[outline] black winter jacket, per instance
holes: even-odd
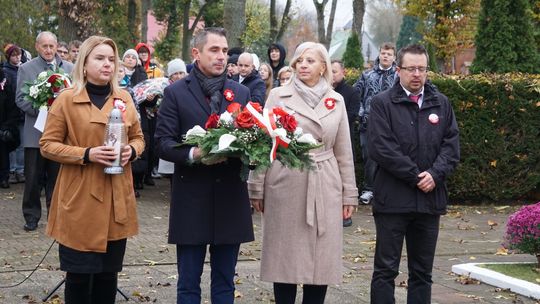
[[[423,103],[421,108],[409,99],[398,80],[391,89],[374,96],[371,106],[368,130],[368,154],[378,165],[374,181],[373,213],[405,213],[416,212],[432,214],[445,214],[448,201],[448,196],[445,181],[455,168],[460,158],[459,137],[459,131],[452,107],[446,96],[437,91],[431,86],[425,85]],[[418,175],[424,171],[429,171],[437,185],[432,192],[425,193],[416,186],[419,181]]]
[[[241,84],[247,87],[250,91],[251,101],[256,102],[264,106],[265,102],[266,91],[266,87],[265,83],[260,76],[257,70],[254,69],[242,82]],[[239,74],[233,76],[233,80],[239,82]]]

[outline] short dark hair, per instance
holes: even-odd
[[[410,54],[425,55],[429,66],[429,56],[424,46],[419,44],[413,44],[404,47],[399,50],[397,57],[397,66],[402,67],[402,63],[404,55],[408,53]]]
[[[389,42],[385,42],[383,43],[382,43],[379,49],[379,51],[384,50],[382,49],[387,50],[388,50],[392,49],[394,52],[395,55],[396,53],[396,47],[393,43]]]
[[[68,51],[69,49],[68,44],[66,42],[62,41],[58,42],[58,48],[63,47],[67,49]]]
[[[206,44],[208,35],[210,34],[214,34],[223,37],[227,38],[227,33],[225,29],[224,28],[216,27],[207,27],[197,32],[193,38],[192,43],[193,48],[202,49],[205,44]]]
[[[80,48],[80,47],[82,44],[83,43],[79,40],[74,40],[70,42],[68,46],[69,46],[68,50],[72,50],[70,49],[74,47],[76,48]]]
[[[331,64],[338,63],[340,65],[341,69],[344,69],[344,65],[342,60],[338,59],[333,59],[332,61],[331,59]]]

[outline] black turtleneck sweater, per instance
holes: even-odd
[[[90,100],[95,106],[101,110],[107,100],[107,98],[109,95],[111,91],[110,85],[109,84],[105,85],[96,85],[89,82],[87,82],[86,87]]]

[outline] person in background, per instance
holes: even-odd
[[[357,123],[357,119],[359,108],[360,97],[357,91],[345,82],[345,70],[343,64],[341,60],[331,60],[332,80],[332,86],[336,92],[343,96],[346,108],[349,125],[349,129],[351,141],[352,150],[353,154],[353,159],[355,159],[355,150],[353,145],[355,136],[354,128]],[[343,221],[343,227],[348,227],[352,225],[352,218],[348,218]]]
[[[157,65],[156,63],[152,62],[151,52],[150,51],[150,47],[145,43],[141,42],[136,45],[135,49],[137,52],[142,65],[145,70],[147,74],[147,78],[150,79],[154,78],[163,77],[163,73],[161,69]]]
[[[268,110],[278,105],[294,115],[299,126],[305,132],[313,135],[321,147],[311,150],[310,155],[314,163],[313,169],[301,171],[284,167],[279,161],[275,161],[265,172],[251,172],[248,181],[249,196],[253,207],[258,211],[263,213],[263,234],[261,264],[261,280],[273,283],[276,304],[287,304],[296,302],[297,285],[303,284],[303,303],[318,304],[324,303],[328,284],[342,284],[342,243],[343,233],[342,220],[351,216],[358,201],[350,136],[346,108],[342,96],[332,90],[332,76],[328,52],[322,44],[311,42],[304,42],[298,46],[291,61],[291,65],[295,72],[291,80],[283,86],[272,90],[265,106]]]
[[[227,62],[227,69],[226,67],[227,77],[228,79],[232,79],[238,76],[239,72],[239,69],[237,64],[239,56],[238,54],[234,54],[230,56],[229,55]]]
[[[10,162],[9,153],[20,145],[18,130],[18,121],[20,116],[20,112],[15,103],[14,93],[8,79],[6,77],[4,71],[0,68],[0,188],[9,188],[10,186],[9,180],[10,174]]]
[[[70,42],[68,46],[69,52],[69,60],[67,61],[72,61],[70,62],[75,63],[78,57],[79,51],[80,45],[81,47],[82,42],[78,40],[74,40]]]
[[[9,154],[10,166],[9,184],[23,183],[25,182],[24,171],[24,148],[22,144],[23,140],[24,118],[25,117],[24,113],[17,108],[19,114],[17,122],[17,126],[19,137],[19,145]],[[14,44],[7,44],[4,49],[4,53],[6,57],[6,62],[3,63],[2,69],[7,80],[6,84],[10,86],[12,94],[8,95],[13,99],[12,102],[15,103],[15,99],[17,87],[17,77],[22,58],[22,49]]]
[[[238,64],[239,72],[238,77],[234,77],[233,80],[237,81],[248,88],[250,91],[251,101],[256,102],[264,106],[265,99],[266,89],[265,85],[253,63],[253,59],[252,54],[245,52],[240,55],[238,60]]]
[[[202,159],[201,149],[197,147],[181,145],[183,134],[196,125],[204,125],[212,113],[218,115],[225,111],[230,101],[225,99],[224,92],[228,90],[233,92],[233,101],[245,106],[249,100],[249,90],[236,82],[228,79],[225,72],[228,46],[225,30],[220,28],[206,28],[197,32],[193,40],[192,56],[195,60],[194,67],[188,76],[165,88],[163,101],[158,114],[158,121],[155,138],[159,157],[175,164],[172,185],[168,242],[176,245],[178,271],[177,304],[201,303],[201,290],[200,285],[206,253],[209,246],[211,273],[211,303],[233,304],[235,295],[234,275],[240,244],[254,240],[253,226],[246,184],[240,176],[242,163],[238,158],[230,158],[225,161],[208,163]]]
[[[123,65],[125,68],[125,74],[123,78],[120,83],[123,86],[131,87],[132,88],[137,84],[147,79],[146,73],[144,69],[141,65],[138,56],[137,52],[133,49],[129,49],[124,52],[122,59]]]
[[[66,42],[62,41],[61,40],[58,44],[57,52],[61,59],[67,61],[69,61],[69,52],[68,45]]]
[[[91,36],[80,46],[80,54],[73,71],[73,86],[61,93],[50,109],[43,135],[40,140],[41,153],[46,157],[61,164],[57,187],[54,192],[46,233],[59,243],[60,269],[66,272],[65,283],[65,304],[89,303],[94,304],[115,304],[118,274],[121,270],[128,237],[138,234],[138,224],[136,202],[133,191],[130,162],[144,150],[144,141],[136,111],[129,94],[118,86],[117,75],[119,62],[116,44],[107,37]],[[114,147],[103,145],[109,114],[116,107],[123,109],[126,143],[116,153]],[[120,156],[124,174],[109,175],[104,172],[104,168],[111,165]]]
[[[287,84],[293,75],[293,70],[290,66],[286,66],[279,70],[279,71],[277,75],[277,79],[279,80],[279,86],[283,86]]]
[[[396,78],[396,66],[395,62],[396,48],[392,43],[384,43],[380,46],[379,55],[374,64],[373,69],[363,72],[360,77],[354,85],[355,90],[360,94],[360,107],[359,111],[360,127],[360,140],[364,171],[364,184],[362,193],[360,197],[360,201],[365,204],[369,204],[373,197],[373,182],[376,169],[376,165],[368,154],[368,142],[367,131],[369,123],[369,116],[373,97],[380,92],[392,87]]]
[[[281,44],[277,43],[272,43],[267,51],[268,57],[269,62],[274,76],[274,83],[273,87],[277,87],[282,85],[278,77],[279,72],[282,68],[286,66],[285,60],[286,54],[285,48]]]
[[[266,89],[265,97],[265,101],[267,99],[271,89],[273,88],[273,74],[271,66],[267,63],[263,62],[260,66],[259,71],[260,76],[263,81],[264,81]]]
[[[59,167],[59,164],[43,157],[40,152],[39,147],[39,143],[42,133],[34,127],[39,111],[40,110],[34,108],[26,93],[22,90],[26,82],[33,82],[40,73],[49,69],[54,70],[58,68],[69,74],[74,66],[71,63],[63,60],[57,55],[57,39],[56,35],[48,31],[44,31],[37,35],[35,46],[38,56],[20,66],[18,74],[17,83],[16,104],[25,114],[23,142],[24,149],[24,162],[25,184],[23,196],[22,209],[25,221],[24,229],[27,231],[33,231],[37,229],[39,221],[41,217],[41,205],[40,198],[41,190],[45,183],[45,196],[47,211],[49,208]]]
[[[440,223],[440,215],[445,214],[448,201],[446,181],[459,162],[460,155],[458,127],[453,110],[448,98],[426,83],[429,59],[426,49],[420,45],[410,45],[401,49],[397,57],[397,65],[398,81],[389,89],[374,96],[371,105],[368,129],[368,153],[378,167],[374,182],[373,213],[376,229],[376,243],[373,272],[371,284],[371,304],[389,304],[394,303],[395,280],[398,275],[403,243],[406,239],[408,271],[407,290],[407,304],[431,303],[432,270]]]
[[[187,76],[186,67],[185,63],[180,59],[172,59],[167,65],[167,73],[169,80],[170,84],[180,80]],[[158,167],[158,173],[165,177],[170,178],[174,172],[174,163],[160,159],[159,158]],[[172,187],[172,178],[170,181]]]

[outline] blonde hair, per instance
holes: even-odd
[[[119,56],[117,47],[114,41],[108,37],[96,36],[91,36],[82,43],[79,50],[78,59],[75,64],[72,73],[74,94],[77,95],[86,87],[87,81],[85,73],[85,67],[88,57],[94,48],[102,44],[109,45],[113,50],[115,56],[114,63],[114,69],[109,82],[111,89],[111,94],[120,93],[121,89],[118,83]]]
[[[304,42],[297,47],[293,56],[290,66],[296,71],[296,65],[299,58],[308,50],[313,50],[320,57],[319,59],[324,63],[325,67],[325,72],[321,76],[326,80],[328,84],[332,84],[332,75],[331,68],[330,57],[327,50],[323,44],[312,42]],[[291,80],[296,77],[296,73],[293,73]]]
[[[295,71],[289,66],[284,66],[278,71],[277,75],[277,79],[279,82],[279,86],[282,86],[281,81],[280,79],[282,74],[287,72],[291,73],[290,79],[282,85],[289,83],[293,78],[294,73],[295,75]]]
[[[264,62],[263,62],[260,64],[259,71],[264,67],[267,69],[268,73],[268,78],[265,80],[264,80],[266,88],[265,100],[266,100],[268,96],[270,91],[273,87],[273,79],[274,81],[273,75],[273,71],[271,67],[268,63]]]

